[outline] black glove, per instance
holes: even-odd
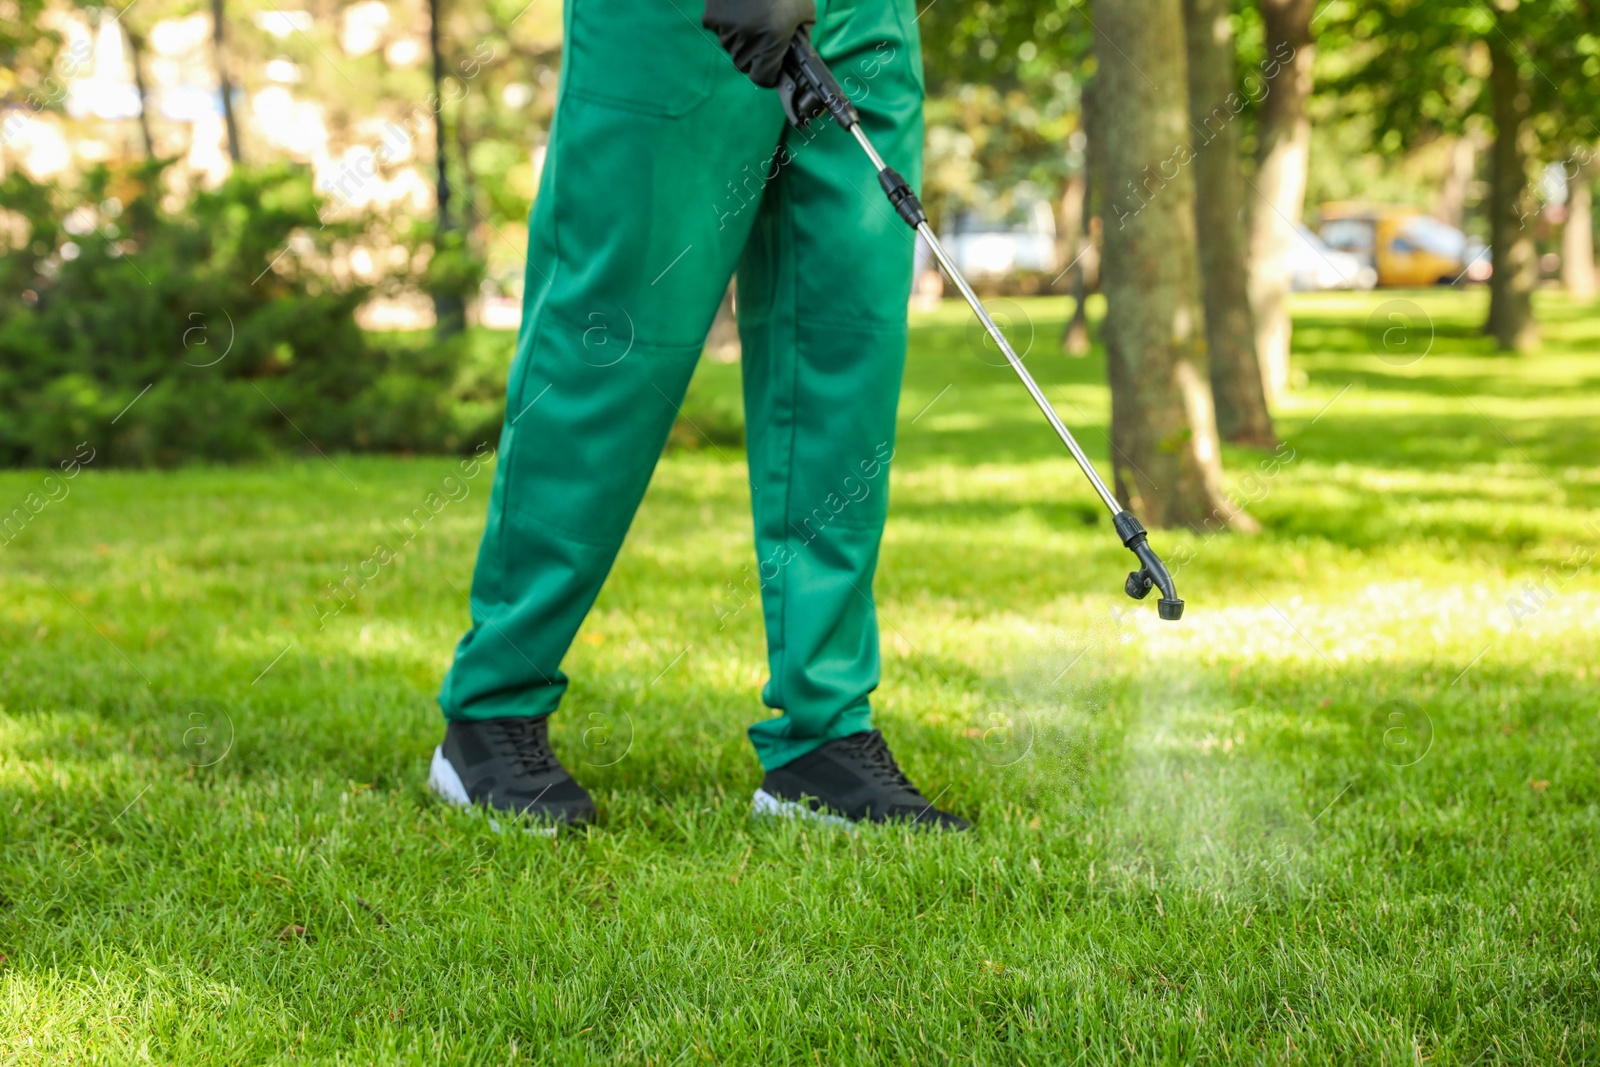
[[[737,68],[761,88],[775,88],[779,82],[785,53],[798,28],[816,23],[815,0],[706,0],[701,24],[715,32]]]

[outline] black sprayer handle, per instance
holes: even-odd
[[[778,88],[780,99],[789,122],[798,128],[806,128],[811,120],[824,114],[831,114],[844,130],[853,132],[864,141],[857,127],[859,114],[810,41],[808,28],[802,27],[796,34],[786,53]],[[927,221],[926,213],[907,180],[893,169],[884,165],[874,155],[874,162],[880,166],[878,177],[883,190],[903,221],[914,229]]]
[[[811,119],[830,112],[845,130],[849,130],[860,120],[857,111],[810,41],[808,27],[801,27],[791,42],[784,59],[778,89],[787,119],[793,126],[805,128]]]

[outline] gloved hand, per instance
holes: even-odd
[[[701,24],[715,32],[737,68],[761,88],[775,88],[779,82],[785,53],[798,28],[816,23],[815,0],[706,0]]]

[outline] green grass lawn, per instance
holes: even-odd
[[[745,806],[760,776],[744,737],[766,669],[758,610],[717,618],[753,557],[738,431],[667,453],[609,584],[565,664],[575,682],[556,728],[558,748],[597,797],[599,825],[552,839],[506,832],[431,800],[425,762],[442,729],[433,697],[458,635],[490,478],[485,469],[322,629],[323,596],[457,469],[455,459],[335,456],[254,469],[81,473],[0,552],[0,1063],[1018,1063],[1107,1062],[1592,1063],[1600,1061],[1596,832],[1600,832],[1600,315],[1548,298],[1541,356],[1501,358],[1477,335],[1483,292],[1321,294],[1298,302],[1298,387],[1279,416],[1283,453],[1227,452],[1229,477],[1265,530],[1253,538],[1158,532],[1189,609],[1176,625],[1120,593],[1129,558],[1081,477],[1006,369],[984,361],[958,305],[915,319],[882,569],[876,582],[886,656],[877,717],[916,780],[979,827],[961,838],[751,823]],[[1036,331],[1028,361],[1105,470],[1103,359],[1058,356],[1063,300],[1020,301]],[[1415,299],[1433,319],[1431,347],[1419,363],[1372,354],[1368,317],[1388,299]],[[686,410],[731,420],[738,368],[705,364]],[[43,471],[0,474],[0,512],[41,490]]]

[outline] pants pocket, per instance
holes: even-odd
[[[672,118],[687,114],[706,100],[711,93],[714,64],[723,60],[720,45],[699,23],[703,10],[700,0],[569,0],[565,91],[574,98],[645,115]]]

